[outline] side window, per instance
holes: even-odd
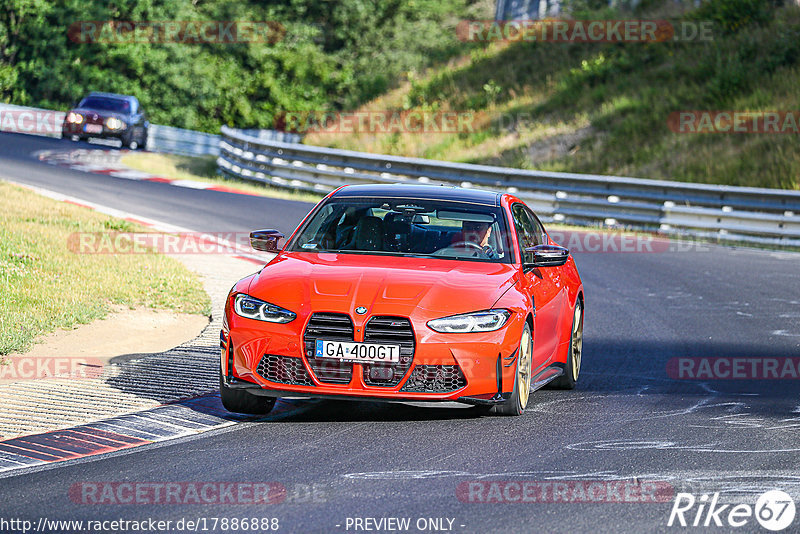
[[[305,230],[295,246],[300,249],[314,249],[319,247],[322,241],[328,237],[328,230],[336,223],[335,216],[339,213],[334,213],[335,209],[333,205],[329,204],[322,207],[319,213],[312,219],[312,223]]]
[[[548,240],[543,226],[536,215],[529,209],[525,209],[526,212],[530,219],[533,226],[536,237],[537,245],[547,244]]]
[[[525,208],[522,204],[515,204],[512,208],[512,213],[517,233],[520,246],[520,253],[522,254],[524,263],[533,262],[533,255],[530,253],[525,253],[524,249],[538,245],[536,230]]]

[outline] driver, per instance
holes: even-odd
[[[479,246],[487,257],[493,259],[498,257],[492,247],[488,244],[492,231],[492,227],[490,223],[486,222],[463,221],[462,226],[462,235],[464,241],[473,243]]]

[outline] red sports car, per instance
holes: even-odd
[[[581,362],[584,300],[582,282],[569,251],[552,242],[536,215],[515,196],[478,190],[422,185],[362,185],[341,187],[317,204],[280,250],[277,243],[285,236],[272,229],[251,233],[252,247],[278,255],[257,273],[238,281],[227,298],[221,339],[221,398],[230,412],[267,414],[281,396],[392,401],[459,401],[501,414],[521,415],[532,391],[548,384],[571,390],[578,379]]]

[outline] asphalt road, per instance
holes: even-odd
[[[204,232],[250,231],[264,224],[269,224],[285,233],[292,231],[311,206],[307,203],[220,192],[180,188],[165,183],[153,182],[139,182],[56,167],[36,161],[30,154],[42,150],[88,148],[104,148],[84,142],[74,143],[70,141],[5,133],[0,133],[0,177],[40,187],[171,224]]]
[[[657,253],[575,253],[586,291],[584,363],[578,389],[569,392],[546,390],[536,391],[525,414],[519,418],[479,417],[470,409],[311,400],[281,420],[242,423],[211,433],[31,472],[22,472],[0,479],[0,518],[109,520],[116,519],[279,518],[280,532],[356,532],[354,518],[411,518],[408,532],[419,532],[417,520],[442,517],[453,532],[662,532],[691,530],[765,532],[753,517],[741,528],[667,527],[673,499],[662,502],[579,502],[475,503],[457,491],[473,482],[653,481],[663,483],[671,492],[720,493],[720,503],[753,505],[760,492],[780,488],[800,503],[800,380],[676,380],[667,373],[669,360],[682,357],[800,358],[800,255],[719,247],[696,247],[692,250]],[[32,150],[75,146],[69,143],[0,133],[0,176],[197,230],[247,230],[264,226],[290,230],[309,209],[307,204],[188,189],[80,173],[41,164],[30,157]],[[288,497],[282,504],[162,505],[86,505],[69,498],[73,483],[104,481],[149,482],[225,481],[232,482],[277,482],[287,487]],[[800,532],[800,516],[784,532]],[[685,514],[693,522],[697,505]]]

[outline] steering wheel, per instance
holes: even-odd
[[[460,241],[450,245],[448,248],[470,248],[474,249],[478,252],[483,256],[488,257],[482,246],[470,241]]]

